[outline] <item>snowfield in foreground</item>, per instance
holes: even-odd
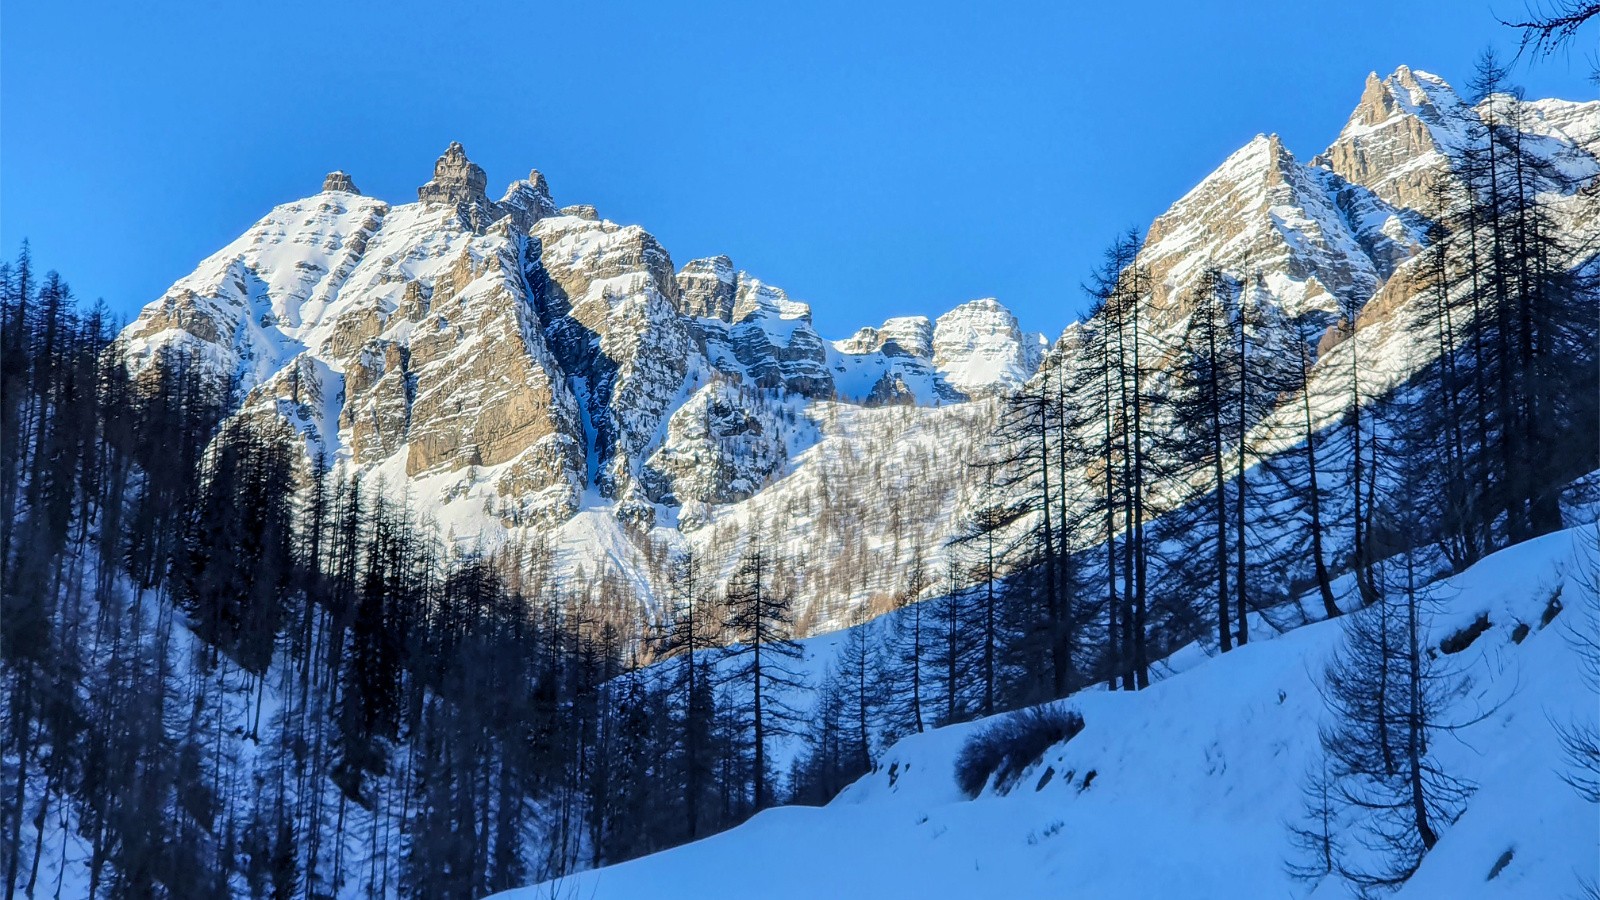
[[[953,777],[954,758],[981,721],[911,736],[888,749],[879,765],[824,808],[775,808],[724,834],[640,859],[501,895],[505,900],[658,898],[1033,897],[1346,897],[1352,891],[1335,877],[1313,885],[1292,880],[1283,865],[1293,852],[1286,824],[1300,815],[1305,771],[1316,763],[1323,704],[1318,688],[1324,663],[1342,637],[1339,621],[1310,625],[1187,667],[1140,693],[1086,692],[1062,701],[1084,716],[1084,731],[1053,748],[1005,789],[991,784],[974,801],[963,798]],[[1561,779],[1568,767],[1556,728],[1597,719],[1597,697],[1583,682],[1571,634],[1594,626],[1589,580],[1597,565],[1594,525],[1542,537],[1495,554],[1466,572],[1433,585],[1432,648],[1486,614],[1491,626],[1464,650],[1441,658],[1470,676],[1470,688],[1450,702],[1444,720],[1468,725],[1435,738],[1435,754],[1449,772],[1478,786],[1463,812],[1397,898],[1550,898],[1578,896],[1581,879],[1594,879],[1600,852],[1600,813]],[[1561,613],[1540,627],[1558,591]],[[819,656],[837,642],[810,644]]]

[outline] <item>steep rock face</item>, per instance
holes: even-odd
[[[886,406],[906,406],[915,405],[917,398],[915,391],[907,382],[903,372],[891,370],[881,376],[863,402],[863,405],[871,407]]]
[[[558,214],[551,196],[547,181],[542,173],[534,168],[525,179],[514,182],[509,186],[497,206],[512,218],[516,231],[525,235],[539,219]]]
[[[1468,131],[1477,122],[1474,114],[1449,85],[1436,76],[1402,66],[1385,79],[1369,73],[1359,104],[1333,144],[1316,160],[1350,182],[1363,185],[1392,206],[1414,209],[1424,209],[1428,182],[1437,173],[1450,171],[1450,163],[1470,142]]]
[[[683,267],[676,276],[679,288],[679,312],[687,317],[716,319],[731,324],[738,277],[728,256],[718,256],[713,258],[692,260]]]
[[[452,142],[442,156],[436,161],[433,179],[418,188],[418,201],[426,206],[452,207],[471,230],[482,230],[507,212],[488,200],[486,193],[487,177],[483,169],[468,159],[460,142]]]
[[[360,194],[353,181],[347,173],[336,170],[325,177],[322,188],[323,192],[337,191],[356,194]]]
[[[726,376],[749,381],[764,388],[780,389],[816,399],[830,396],[834,387],[826,363],[826,347],[812,326],[810,306],[791,299],[783,289],[765,283],[744,272],[735,272],[732,261],[724,256],[691,261],[677,275],[680,313],[688,318],[709,363]]]
[[[345,373],[347,401],[340,415],[339,424],[349,430],[349,445],[354,459],[376,463],[398,452],[407,438],[410,428],[416,378],[409,368],[409,348],[396,342],[373,339],[363,353],[347,363]]]
[[[688,327],[676,311],[678,291],[670,257],[651,235],[637,227],[561,215],[539,220],[531,234],[538,248],[538,263],[529,274],[544,321],[546,338],[575,389],[593,438],[591,479],[604,495],[633,504],[637,515],[647,515],[632,493],[639,465],[679,394],[695,348]]]
[[[808,305],[790,299],[782,289],[741,274],[733,310],[733,326],[727,333],[736,359],[757,385],[772,388],[780,387],[808,397],[825,397],[832,392],[832,380],[826,369],[826,352],[822,341],[811,325],[811,311]]]
[[[434,177],[418,189],[418,201],[427,204],[456,205],[487,201],[486,191],[487,183],[486,174],[482,168],[468,159],[460,142],[452,142],[435,164]]]
[[[406,475],[437,469],[456,470],[470,466],[494,467],[528,453],[545,458],[563,458],[563,466],[548,472],[536,491],[569,481],[581,462],[576,406],[556,368],[521,288],[519,246],[511,239],[489,241],[482,256],[464,253],[443,284],[437,282],[427,315],[409,330],[409,361],[399,353],[386,355],[386,375],[397,374],[414,382]],[[548,441],[553,449],[534,449]]]
[[[1509,136],[1515,132],[1520,151],[1539,163],[1540,190],[1569,193],[1600,173],[1600,102],[1577,103],[1559,100],[1522,101],[1503,94],[1485,98],[1473,108],[1440,77],[1403,66],[1384,79],[1370,73],[1360,101],[1338,138],[1314,161],[1350,182],[1364,186],[1393,206],[1429,213],[1428,185],[1436,176],[1456,174],[1470,147],[1482,144],[1490,126],[1500,137],[1503,150],[1510,147]]]
[[[480,469],[514,465],[529,493],[517,507],[526,516],[551,520],[571,514],[583,482],[583,434],[575,400],[543,339],[524,276],[529,249],[507,208],[484,201],[472,167],[448,151],[437,168],[442,200],[396,207],[341,293],[339,309],[309,343],[314,352],[347,377],[340,422],[344,451],[356,467],[382,466],[405,478],[425,477],[448,484],[469,484]],[[530,217],[548,212],[548,196],[539,182],[514,184],[508,195],[519,215]],[[496,224],[484,231],[483,220],[492,217]]]

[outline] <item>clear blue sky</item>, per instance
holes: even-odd
[[[1054,333],[1083,307],[1078,285],[1116,231],[1147,222],[1255,133],[1275,131],[1305,160],[1334,138],[1360,94],[1365,73],[1407,63],[1463,85],[1475,53],[1488,42],[1512,51],[1516,40],[1493,16],[1521,10],[1521,0],[1401,0],[1053,3],[905,3],[343,2],[203,3],[19,0],[5,4],[0,30],[0,245],[8,257],[29,236],[39,262],[61,269],[82,296],[102,297],[127,317],[278,203],[317,192],[324,172],[343,167],[366,194],[408,203],[452,138],[488,171],[492,193],[535,166],[547,173],[558,203],[592,203],[609,219],[643,225],[665,243],[676,263],[717,253],[814,305],[818,327],[831,338],[894,314],[936,314],[965,299],[998,295],[1032,328]],[[1591,98],[1584,60],[1559,58],[1516,73],[1532,95]]]

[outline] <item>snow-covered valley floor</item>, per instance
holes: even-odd
[[[991,785],[971,801],[958,791],[952,769],[962,744],[983,721],[913,735],[886,750],[878,766],[823,808],[772,808],[731,831],[675,849],[503,895],[504,900],[544,898],[914,898],[1087,897],[1097,898],[1346,897],[1353,891],[1336,877],[1309,884],[1291,879],[1284,862],[1294,853],[1287,824],[1300,815],[1306,771],[1318,760],[1318,729],[1326,714],[1319,688],[1325,661],[1342,639],[1340,621],[1309,625],[1182,669],[1140,693],[1084,692],[1062,701],[1083,715],[1084,731],[1049,750],[1006,791]],[[1558,728],[1596,721],[1600,702],[1583,680],[1573,633],[1594,628],[1595,525],[1514,546],[1429,589],[1437,605],[1429,628],[1434,649],[1486,613],[1491,626],[1465,649],[1440,658],[1472,679],[1468,690],[1450,699],[1444,718],[1469,725],[1437,737],[1432,751],[1448,772],[1477,786],[1464,811],[1396,896],[1400,898],[1556,898],[1577,896],[1600,862],[1600,809],[1584,800],[1561,776],[1569,770]],[[1561,612],[1540,627],[1558,590]],[[837,642],[817,642],[812,653],[823,655]]]

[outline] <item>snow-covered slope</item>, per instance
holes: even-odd
[[[1360,187],[1299,163],[1276,136],[1259,136],[1237,152],[1152,224],[1140,257],[1157,288],[1156,310],[1170,312],[1186,309],[1185,295],[1208,265],[1249,277],[1259,271],[1276,305],[1291,317],[1335,312],[1341,299],[1359,303],[1371,295],[1399,262],[1417,249],[1419,222]]]
[[[846,403],[819,404],[809,412],[815,431],[808,447],[791,449],[791,463],[768,487],[735,504],[686,506],[682,516],[692,519],[679,535],[658,528],[656,536],[693,549],[715,577],[731,573],[739,554],[756,539],[779,557],[797,562],[792,584],[801,634],[842,628],[862,614],[882,613],[918,558],[927,572],[944,572],[946,540],[971,477],[967,463],[994,430],[999,402],[989,398],[930,409],[905,406],[864,407]]]
[[[846,897],[1095,897],[1101,898],[1344,897],[1349,890],[1333,876],[1319,883],[1296,883],[1284,869],[1293,852],[1287,825],[1301,815],[1301,788],[1315,759],[1322,720],[1321,667],[1341,639],[1341,620],[1302,627],[1209,660],[1193,647],[1180,652],[1153,688],[1137,693],[1086,692],[1063,701],[1084,717],[1083,731],[1051,749],[1006,787],[992,784],[970,801],[957,789],[953,768],[962,743],[984,724],[962,724],[908,737],[887,750],[875,768],[824,808],[772,808],[730,832],[650,856],[504,895],[509,900],[554,896],[595,898]],[[1596,810],[1561,779],[1567,767],[1557,729],[1577,723],[1596,724],[1596,698],[1582,686],[1571,629],[1593,629],[1596,536],[1593,525],[1549,535],[1501,552],[1428,590],[1437,608],[1430,625],[1430,649],[1485,615],[1490,627],[1464,649],[1441,658],[1471,679],[1471,688],[1449,700],[1439,719],[1465,726],[1438,738],[1434,751],[1446,772],[1476,785],[1466,807],[1397,898],[1514,898],[1576,896],[1580,877],[1593,875],[1600,842]],[[808,641],[809,668],[820,672],[838,641],[833,637]]]

